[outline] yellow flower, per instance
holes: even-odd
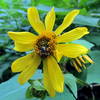
[[[35,35],[29,32],[8,32],[9,35],[12,40],[14,40],[15,46],[14,48],[16,51],[23,52],[27,51],[32,50],[32,53],[28,54],[25,56],[20,58],[13,62],[12,67],[11,67],[13,72],[21,72],[21,73],[18,78],[18,80],[20,84],[24,84],[26,81],[30,79],[35,72],[39,65],[40,65],[41,61],[43,62],[43,76],[44,74],[43,80],[45,89],[47,90],[51,97],[55,95],[55,92],[63,92],[64,86],[64,77],[62,72],[57,62],[59,62],[62,56],[66,56],[72,58],[74,58],[82,54],[84,54],[88,52],[88,49],[78,44],[72,44],[74,43],[67,44],[69,43],[63,44],[66,42],[70,42],[74,40],[78,39],[85,35],[89,33],[87,28],[85,27],[78,27],[68,32],[65,32],[62,36],[61,34],[73,21],[75,17],[79,12],[79,10],[74,10],[67,14],[64,19],[61,25],[54,31],[53,32],[53,28],[55,21],[55,17],[56,19],[54,8],[51,9],[46,16],[45,20],[45,24],[41,21],[39,17],[38,10],[34,7],[28,9],[28,19],[30,23],[34,29],[38,34],[39,35]]]

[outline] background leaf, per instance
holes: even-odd
[[[100,83],[100,51],[99,51],[95,50],[97,51],[92,51],[90,54],[91,57],[93,58],[94,64],[91,65],[88,69],[87,78],[87,82],[90,83]]]
[[[67,84],[77,99],[77,91],[76,78],[71,74],[66,74],[64,75],[65,79],[65,84]]]

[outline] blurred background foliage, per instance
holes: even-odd
[[[79,26],[85,26],[89,28],[90,34],[81,38],[88,42],[93,44],[93,46],[91,48],[90,56],[92,57],[95,63],[95,64],[91,66],[86,70],[88,70],[87,77],[87,82],[91,83],[94,82],[100,82],[99,73],[100,75],[100,60],[99,62],[100,56],[100,0],[0,0],[0,83],[6,81],[11,78],[14,74],[12,73],[10,68],[12,61],[19,57],[24,55],[26,53],[20,53],[13,50],[13,41],[10,40],[7,34],[8,31],[29,31],[35,33],[31,26],[30,25],[27,18],[27,8],[34,6],[37,7],[40,13],[40,16],[43,21],[47,12],[53,7],[55,7],[56,15],[56,23],[54,29],[59,25],[60,25],[65,15],[70,11],[74,9],[80,9],[80,13],[76,18],[71,26],[66,29],[65,31],[67,31]]]

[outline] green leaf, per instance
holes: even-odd
[[[77,96],[77,91],[76,78],[71,74],[65,74],[64,76],[65,80],[65,84],[69,85],[68,86],[74,94],[76,98]]]
[[[0,99],[3,100],[27,100],[25,96],[26,89],[30,86],[29,85],[28,83],[24,83],[26,84],[21,86],[21,84],[20,86],[18,82],[17,81],[18,75],[15,76],[11,79],[8,81],[1,84],[0,85]],[[41,71],[38,70],[33,77],[33,79],[39,79],[41,76]],[[36,98],[35,98],[31,100],[36,100]]]
[[[31,98],[32,95],[28,94],[31,92],[29,91],[27,95],[30,99],[26,99],[25,94],[26,90],[29,86],[29,85],[27,82],[26,84],[21,86],[17,81],[18,75],[15,76],[11,79],[6,82],[5,82],[1,84],[0,85],[0,99],[3,100],[42,100],[34,97],[35,98]],[[48,96],[43,100],[65,100],[66,97],[66,100],[75,100],[75,98],[73,96],[65,86],[65,89],[63,93],[57,93],[55,97],[51,98]],[[37,71],[33,78],[34,79],[40,79],[41,75],[41,72],[39,71]]]
[[[95,35],[92,34],[88,36],[87,36],[84,38],[90,42],[94,43],[95,45],[100,46],[100,36],[98,32],[98,35],[94,33],[96,33],[97,32],[93,32],[94,34]]]
[[[63,93],[57,93],[55,97],[52,98],[47,96],[44,100],[76,100],[73,96],[66,87]]]
[[[7,34],[0,34],[0,45],[2,45],[3,43],[7,43],[9,39],[8,37]],[[2,43],[2,44],[1,43]]]
[[[79,44],[84,46],[89,49],[91,49],[94,45],[91,43],[85,40],[76,40],[71,43],[74,43]]]
[[[2,64],[1,63],[0,70],[0,77],[2,80],[2,76],[4,72],[9,66],[9,62],[6,63]],[[6,72],[6,74],[7,74],[7,73]]]
[[[76,24],[84,25],[96,27],[100,27],[99,23],[100,19],[98,18],[96,18],[88,16],[79,15],[77,16],[76,17],[73,23]]]
[[[65,14],[69,12],[67,11],[71,11],[68,9],[60,8],[56,8],[55,6],[55,11],[57,15],[67,15]],[[38,5],[37,7],[39,11],[43,12],[47,12],[51,10],[49,9],[53,8],[48,6],[42,5]]]
[[[100,51],[96,51],[98,50],[90,52],[90,55],[94,62],[95,63],[91,65],[88,69],[87,78],[87,82],[90,83],[100,83]]]

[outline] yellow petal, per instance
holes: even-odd
[[[25,56],[19,58],[13,62],[11,68],[13,73],[14,72],[18,72],[23,71],[27,66],[28,68],[29,64],[33,62],[33,58],[34,54],[29,54]]]
[[[88,56],[87,55],[83,55],[83,59],[84,58],[88,61],[93,64],[94,63],[92,59]]]
[[[55,32],[56,34],[57,35],[58,35],[64,31],[67,27],[71,25],[75,17],[79,14],[79,10],[74,10],[72,11],[66,15],[61,25],[57,28]]]
[[[48,91],[49,95],[53,97],[54,95],[55,97],[55,91],[51,83],[48,73],[48,69],[46,60],[44,60],[43,63],[43,76],[44,74],[43,78],[44,86],[47,91]]]
[[[37,37],[37,36],[29,32],[8,32],[8,34],[12,40],[13,40],[19,43],[26,44],[24,43],[28,44],[26,43],[31,43],[35,41]]]
[[[75,60],[80,67],[82,67],[82,65],[81,61],[77,58],[75,58]]]
[[[18,82],[22,85],[30,79],[35,72],[38,67],[39,66],[41,62],[41,58],[37,55],[35,54],[32,59],[32,62],[29,64],[28,65],[21,73],[18,78]],[[24,63],[28,63],[26,62],[28,61],[24,62]]]
[[[33,43],[26,44],[22,44],[17,42],[14,42],[15,45],[14,50],[21,52],[24,52],[32,50],[34,47]]]
[[[85,35],[89,33],[87,28],[85,27],[79,27],[77,28],[76,28],[70,31],[65,33],[62,35],[57,37],[57,42],[69,42],[79,39]]]
[[[54,89],[58,92],[63,92],[64,86],[64,77],[62,72],[60,68],[55,59],[51,56],[47,58],[47,62],[48,72],[50,79],[50,80],[52,84]]]
[[[57,50],[56,51],[54,54],[54,55],[59,63],[59,61],[60,61],[63,55],[62,54],[62,53]]]
[[[40,20],[38,11],[34,6],[33,8],[29,8],[28,11],[28,19],[30,23],[35,30],[37,32],[41,34],[44,30],[45,32],[45,28],[43,22]]]
[[[74,66],[75,68],[78,72],[82,72],[80,68],[75,61],[72,61],[73,68]]]
[[[48,31],[52,31],[55,21],[55,12],[53,7],[51,10],[52,11],[49,11],[45,19],[45,24],[47,32]]]
[[[59,44],[58,43],[57,48],[63,55],[68,57],[75,58],[83,54],[86,54],[88,51],[88,49],[81,45],[77,44]]]
[[[82,63],[86,63],[82,56],[79,56],[78,58]]]

